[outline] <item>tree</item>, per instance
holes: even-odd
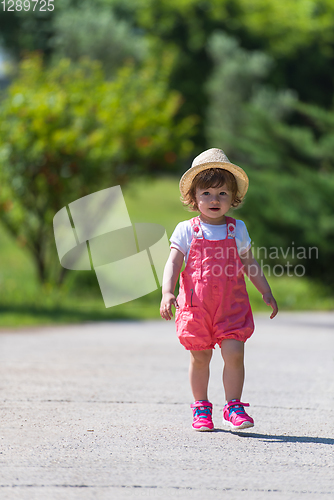
[[[52,49],[54,58],[68,57],[73,61],[78,61],[81,57],[86,56],[93,60],[101,61],[105,73],[109,76],[113,76],[119,67],[123,65],[129,59],[139,62],[148,56],[148,43],[141,32],[136,32],[127,20],[118,18],[112,10],[105,6],[100,6],[84,0],[79,7],[71,7],[58,13],[53,22],[54,35],[49,40],[48,47]]]
[[[196,138],[198,149],[206,147],[204,130],[205,126],[204,120],[208,103],[205,86],[213,68],[207,49],[208,41],[215,30],[223,31],[239,40],[242,47],[250,51],[258,50],[267,54],[276,61],[268,78],[275,89],[286,88],[294,90],[302,101],[328,108],[332,103],[334,49],[334,37],[332,28],[334,20],[334,3],[330,0],[296,0],[289,2],[278,0],[182,0],[96,0],[91,8],[86,0],[57,0],[57,7],[53,13],[25,12],[0,12],[0,33],[6,48],[19,57],[24,49],[41,50],[50,57],[60,52],[86,50],[91,57],[101,59],[107,65],[116,63],[112,52],[102,48],[109,44],[113,47],[117,41],[120,58],[129,54],[133,57],[138,56],[135,45],[143,46],[147,42],[158,54],[167,47],[175,53],[175,64],[170,76],[170,88],[178,90],[184,98],[184,103],[179,113],[180,118],[195,113],[201,117]],[[115,26],[113,19],[124,26],[124,32],[130,43],[122,37],[114,36]],[[105,19],[110,19],[110,28],[108,33]],[[93,13],[88,20],[89,8]]]
[[[188,118],[175,125],[174,116],[180,105],[180,96],[168,90],[168,75],[170,63],[165,57],[159,61],[148,60],[140,69],[130,64],[123,67],[113,81],[106,81],[100,65],[87,59],[74,64],[67,59],[61,59],[55,67],[44,67],[41,55],[36,54],[25,59],[20,66],[20,74],[10,87],[0,103],[0,219],[11,233],[25,243],[32,255],[41,281],[56,280],[59,284],[64,278],[65,270],[61,269],[59,274],[52,230],[52,220],[56,212],[72,201],[100,189],[114,185],[125,185],[129,179],[137,175],[169,170],[192,148],[191,137],[194,126],[194,118]]]
[[[127,12],[128,18],[145,30],[146,37],[156,40],[157,51],[161,45],[173,48],[177,54],[171,78],[171,87],[180,91],[186,100],[182,112],[199,114],[201,121],[196,142],[200,149],[207,146],[204,133],[206,109],[208,105],[208,98],[204,88],[214,68],[208,51],[208,42],[215,31],[223,31],[239,41],[242,48],[251,51],[259,51],[269,56],[274,63],[266,78],[276,90],[287,88],[296,92],[301,101],[327,108],[332,105],[333,86],[334,38],[332,26],[334,21],[334,3],[330,0],[296,0],[292,2],[286,2],[279,0],[204,0],[200,2],[194,0],[104,0],[105,4],[116,10],[121,3],[123,12]],[[296,115],[293,116],[297,126],[302,124]]]

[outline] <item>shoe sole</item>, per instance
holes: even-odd
[[[209,431],[213,431],[214,429],[215,428],[210,428],[203,426],[199,428],[194,428],[194,427],[192,428],[196,431],[202,431],[200,432]]]
[[[229,427],[231,431],[236,431],[249,428],[254,427],[254,423],[247,421],[242,424],[239,426],[235,426],[230,422],[224,419],[223,420],[223,424],[228,427]]]

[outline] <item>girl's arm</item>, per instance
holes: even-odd
[[[160,314],[163,319],[169,320],[173,317],[171,305],[173,304],[176,308],[178,305],[174,293],[175,288],[182,266],[184,259],[183,253],[175,248],[172,248],[164,270],[163,278],[162,293],[162,299],[160,307]]]
[[[270,287],[266,279],[260,266],[253,256],[251,249],[244,254],[240,256],[241,261],[244,267],[245,274],[246,274],[257,289],[262,295],[264,302],[268,305],[272,307],[273,311],[270,317],[271,319],[275,317],[278,311],[278,307],[275,299],[272,294]]]

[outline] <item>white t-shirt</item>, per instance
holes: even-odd
[[[193,234],[190,219],[179,223],[176,227],[170,239],[171,244],[169,248],[175,248],[182,252],[185,256],[185,264],[187,261]],[[239,255],[241,255],[247,251],[248,251],[251,246],[251,240],[244,222],[240,220],[236,220],[236,225],[235,238]],[[226,238],[226,224],[220,225],[213,225],[205,223],[200,222],[204,238],[210,240],[221,240]]]

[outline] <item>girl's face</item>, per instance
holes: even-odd
[[[232,201],[232,192],[225,185],[215,188],[211,187],[206,189],[200,188],[196,188],[196,200],[198,208],[201,214],[200,218],[205,223],[217,225],[225,223],[225,215],[231,207]]]

